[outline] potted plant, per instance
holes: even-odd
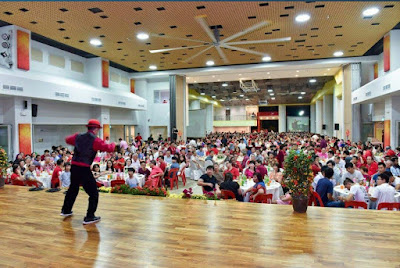
[[[0,188],[3,188],[5,183],[5,179],[7,167],[7,161],[8,163],[7,155],[6,151],[2,148],[0,146]]]
[[[292,197],[292,203],[294,211],[301,213],[305,213],[307,211],[308,201],[309,196],[312,185],[313,177],[311,167],[312,160],[311,155],[305,154],[302,150],[298,152],[293,150],[289,152],[289,153],[284,162],[284,181],[282,186],[288,188]]]

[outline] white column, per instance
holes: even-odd
[[[213,114],[214,108],[212,104],[207,104],[205,108],[206,112],[206,132],[209,133],[213,131]]]
[[[322,121],[323,119],[323,125],[327,126],[326,127],[326,129],[322,132],[326,135],[327,135],[331,137],[333,136],[333,95],[324,95],[323,98],[323,116]]]
[[[357,142],[361,140],[361,109],[360,104],[353,104],[352,107],[352,141]],[[361,64],[359,63],[354,63],[352,64],[351,65],[351,91],[353,91],[361,87]]]
[[[391,96],[393,97],[386,98],[385,101],[385,121],[388,120],[390,121],[390,145],[393,149],[400,145],[399,144],[399,138],[400,132],[399,134],[400,114],[400,96]]]
[[[316,131],[316,105],[315,103],[310,105],[310,131],[311,133],[315,133]]]
[[[342,105],[341,101],[342,100],[335,96],[333,96],[333,126],[335,126],[335,124],[339,124],[339,130],[333,130],[333,136],[334,136],[340,139],[341,137],[342,139],[342,131],[341,131],[343,127],[342,113],[343,113],[341,106]]]
[[[317,100],[316,103],[316,110],[315,108],[316,114],[316,127],[315,132],[319,134],[322,134],[322,119],[323,105],[323,101],[321,100]]]
[[[105,124],[111,125],[110,124],[110,118],[111,116],[109,107],[95,106],[94,108],[93,106],[92,117],[98,120],[102,126]],[[100,129],[98,137],[99,136],[102,140],[103,138],[103,129]]]
[[[135,114],[136,117],[135,122],[138,122],[138,124],[135,128],[135,136],[137,133],[141,133],[141,135],[144,139],[148,138],[150,134],[149,127],[149,120],[148,116],[149,112],[147,110],[145,111],[136,111]],[[148,94],[153,93],[153,91],[149,92],[148,87],[148,83],[146,79],[138,80],[140,79],[136,80],[135,81],[135,94],[147,100],[148,102],[147,109],[151,109],[153,106],[153,97],[148,96]]]
[[[286,105],[279,105],[279,126],[278,131],[281,132],[286,132]]]
[[[200,104],[200,100],[190,100],[189,103],[189,110],[197,110],[201,109]]]

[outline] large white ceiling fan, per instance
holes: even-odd
[[[155,34],[151,34],[152,36],[157,37],[175,39],[185,41],[189,41],[193,42],[202,43],[201,45],[192,46],[161,49],[153,50],[149,50],[150,53],[163,53],[177,50],[193,48],[204,47],[204,49],[184,60],[184,62],[188,62],[193,59],[199,56],[210,49],[215,48],[218,52],[221,58],[225,64],[229,62],[225,54],[221,48],[225,48],[239,51],[251,54],[262,56],[268,56],[264,53],[255,51],[235,46],[235,45],[258,44],[263,44],[283,42],[289,42],[291,39],[291,37],[278,38],[274,39],[255,40],[243,41],[229,42],[232,40],[271,24],[267,21],[263,21],[252,26],[244,30],[230,36],[220,41],[220,36],[219,29],[216,28],[212,30],[206,21],[206,15],[194,17],[196,20],[207,34],[210,38],[212,42],[200,40],[185,38],[174,37],[165,35],[161,36]]]

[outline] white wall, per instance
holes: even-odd
[[[200,109],[202,110],[197,110],[189,111],[189,116],[190,120],[189,121],[189,125],[187,128],[187,137],[191,137],[200,138],[205,136],[206,130],[206,110],[204,109]]]
[[[85,125],[50,125],[33,125],[33,151],[42,154],[45,149],[51,150],[52,146],[56,146],[61,145],[73,149],[73,146],[66,145],[65,138],[68,136],[78,132],[84,132],[87,130]]]

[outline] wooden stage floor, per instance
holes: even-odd
[[[307,214],[293,214],[291,206],[241,203],[230,201],[181,200],[166,198],[139,197],[128,195],[100,194],[98,214],[103,220],[96,225],[83,226],[82,221],[87,205],[87,195],[81,191],[74,208],[75,215],[65,219],[59,215],[64,193],[29,192],[26,187],[7,186],[0,190],[0,267],[218,267],[400,267],[400,212],[378,211],[362,211],[358,210],[310,207]]]

